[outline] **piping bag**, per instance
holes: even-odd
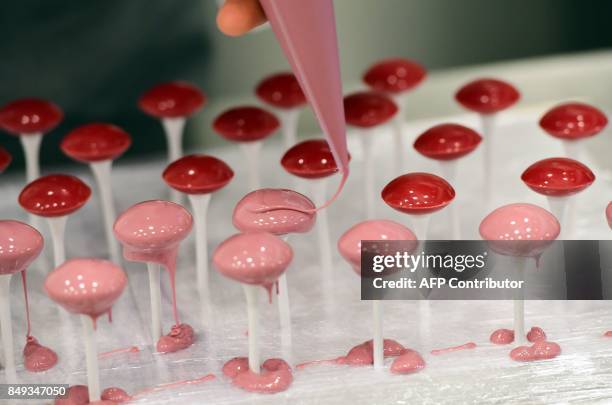
[[[261,5],[302,89],[315,114],[328,143],[342,177],[337,190],[331,198],[321,206],[311,211],[317,211],[330,205],[340,193],[348,177],[349,167],[344,109],[334,9],[332,0],[260,0]],[[266,210],[286,207],[270,207]]]

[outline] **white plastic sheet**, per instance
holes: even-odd
[[[163,391],[143,397],[137,403],[156,404],[187,403],[246,404],[264,403],[441,404],[482,403],[606,403],[612,401],[612,339],[601,335],[612,326],[612,304],[605,302],[526,302],[526,327],[538,325],[562,348],[562,354],[554,360],[520,364],[508,358],[512,346],[494,346],[487,339],[494,329],[512,327],[512,302],[494,301],[384,302],[384,335],[422,353],[428,367],[416,374],[399,376],[367,367],[352,367],[325,364],[296,371],[291,389],[276,395],[255,395],[233,387],[220,371],[223,363],[233,357],[247,355],[245,299],[241,287],[210,269],[213,318],[204,326],[195,283],[193,235],[182,244],[178,269],[178,303],[182,321],[190,323],[197,332],[197,342],[187,350],[167,355],[153,354],[149,333],[148,281],[144,264],[123,263],[129,278],[129,287],[114,308],[112,325],[100,318],[97,332],[99,352],[135,345],[141,349],[139,353],[117,354],[100,360],[102,387],[119,386],[131,394],[156,385],[215,373],[217,380]],[[296,254],[288,275],[293,321],[293,363],[337,357],[371,336],[371,305],[359,300],[359,279],[334,251],[334,266],[327,288],[316,255],[315,233],[290,237]],[[19,382],[86,384],[79,318],[60,309],[41,292],[44,275],[51,269],[50,240],[45,253],[28,272],[34,336],[57,351],[61,362],[47,373],[31,374],[18,365]],[[535,160],[562,154],[559,142],[543,134],[536,125],[539,112],[506,114],[496,135],[495,206],[512,202],[531,202],[546,207],[546,200],[521,184],[520,172]],[[160,176],[164,165],[161,159],[145,163],[117,163],[112,175],[119,213],[133,203],[168,195]],[[205,151],[226,160],[237,172],[233,183],[212,197],[209,215],[209,251],[234,232],[231,222],[231,209],[246,190],[246,178],[239,150],[233,144],[223,149]],[[609,179],[587,156],[584,160],[599,177],[591,188],[577,196],[578,238],[607,239],[611,235],[603,211],[611,196]],[[481,151],[462,159],[456,187],[463,238],[478,238],[477,225],[487,212],[475,193],[480,187]],[[69,220],[67,228],[67,256],[105,256],[103,226],[95,192],[90,203]],[[333,243],[344,230],[363,218],[359,142],[351,137],[352,173],[344,193],[329,210]],[[262,358],[280,357],[280,332],[276,306],[267,304],[262,288]],[[292,187],[292,179],[280,168],[281,142],[268,142],[264,149],[263,186]],[[2,176],[1,218],[27,219],[15,201],[23,178]],[[383,131],[374,140],[377,188],[381,189],[394,175],[387,172],[391,150],[390,133]],[[15,341],[22,347],[25,326],[21,288],[18,277],[14,277],[12,298]],[[439,172],[435,162],[426,160],[411,150],[406,152],[409,170]],[[172,324],[168,278],[163,274],[163,322],[166,333]],[[443,211],[432,218],[430,238],[444,238],[448,221]],[[431,349],[462,344],[472,340],[477,348],[433,357]],[[378,202],[377,216],[409,224],[409,219]],[[430,125],[449,119],[415,123],[406,127],[406,136],[410,139]],[[451,120],[477,126],[476,118],[463,116]],[[92,176],[84,169],[76,173],[94,187]]]

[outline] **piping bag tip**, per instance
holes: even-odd
[[[303,91],[313,110],[329,144],[342,176],[337,190],[331,198],[320,207],[307,211],[314,212],[326,208],[337,199],[349,175],[345,117],[334,9],[332,0],[260,0],[261,5]]]

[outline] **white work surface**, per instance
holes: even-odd
[[[178,270],[178,303],[182,321],[192,324],[198,336],[194,346],[175,354],[153,355],[149,332],[150,317],[147,274],[144,264],[124,263],[130,284],[113,309],[114,323],[99,319],[97,335],[99,352],[135,345],[142,349],[139,353],[118,355],[100,360],[102,387],[118,386],[132,393],[151,386],[215,373],[217,380],[156,393],[138,400],[145,404],[324,403],[376,404],[549,403],[610,403],[612,399],[612,339],[602,337],[603,332],[612,328],[612,304],[605,302],[526,302],[526,326],[539,325],[563,350],[557,359],[530,363],[517,363],[508,358],[512,346],[494,346],[487,339],[494,329],[512,327],[512,302],[489,301],[384,302],[384,335],[420,352],[428,365],[423,371],[412,375],[391,375],[388,370],[323,364],[295,371],[293,384],[287,391],[273,395],[252,394],[236,388],[220,373],[223,363],[233,357],[247,355],[245,300],[241,286],[211,270],[211,286],[214,317],[207,328],[202,323],[195,280],[193,235],[181,245]],[[293,321],[293,363],[337,357],[371,336],[369,302],[360,302],[359,279],[335,251],[331,288],[324,289],[317,256],[316,232],[289,238],[296,254],[288,274]],[[33,374],[25,371],[18,363],[19,382],[86,384],[85,365],[79,317],[67,314],[42,293],[42,284],[51,262],[49,240],[46,251],[28,272],[34,336],[58,352],[60,363],[47,373]],[[532,202],[546,207],[546,200],[521,184],[520,172],[535,160],[562,154],[561,145],[537,128],[537,118],[549,105],[512,111],[502,117],[495,141],[497,187],[495,205],[514,202]],[[164,164],[162,159],[138,163],[117,163],[112,177],[119,212],[136,202],[166,196],[165,186],[160,177]],[[232,207],[246,191],[243,160],[237,147],[205,151],[226,160],[237,172],[229,186],[213,196],[209,213],[209,251],[235,232],[231,224]],[[608,239],[612,234],[604,218],[604,208],[612,196],[608,175],[588,153],[584,160],[599,177],[593,186],[577,197],[579,239]],[[461,160],[456,188],[464,239],[477,238],[477,226],[488,210],[480,200],[482,150]],[[105,256],[104,236],[96,192],[89,203],[67,223],[67,256]],[[359,142],[350,134],[350,147],[353,155],[351,176],[341,198],[329,208],[332,241],[353,224],[363,219]],[[276,306],[267,304],[261,291],[262,359],[280,356],[279,324]],[[263,162],[264,186],[292,187],[292,181],[279,166],[281,151],[279,140],[266,142]],[[22,176],[3,176],[0,217],[27,220],[16,202]],[[376,135],[377,192],[393,177],[387,170],[392,145],[390,133],[384,131]],[[18,276],[14,278],[12,301],[16,351],[21,350],[25,333],[22,292]],[[478,127],[477,118],[468,115],[406,125],[406,136],[411,142],[415,135],[434,123],[451,120]],[[436,163],[420,157],[412,150],[406,154],[409,170],[438,172]],[[432,218],[430,239],[445,238],[446,215],[443,211]],[[462,344],[472,340],[478,348],[432,357],[431,349]],[[408,218],[379,202],[376,216],[409,223]],[[172,322],[167,279],[164,275],[164,331],[168,331]],[[611,146],[609,132],[588,142],[588,150]],[[86,168],[77,172],[89,185],[95,186]]]

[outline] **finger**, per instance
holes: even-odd
[[[265,22],[266,18],[258,0],[227,0],[219,10],[217,16],[217,24],[220,30],[227,35],[232,36],[237,36],[242,35]]]

